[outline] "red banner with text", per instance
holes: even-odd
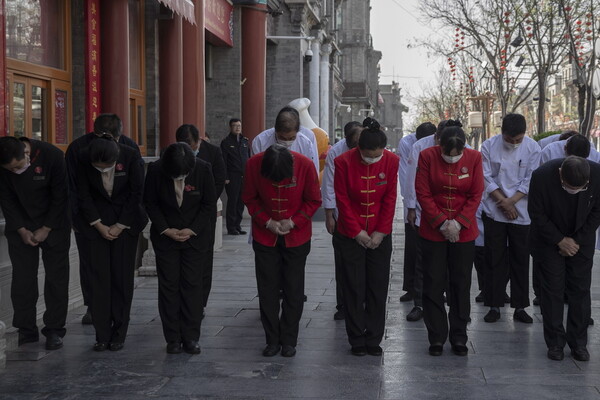
[[[212,45],[233,47],[233,6],[228,0],[205,0],[204,2],[206,38]]]
[[[89,132],[93,131],[93,124],[95,119],[100,113],[101,96],[100,91],[100,0],[87,0],[85,13],[86,39],[86,57],[85,61],[86,73],[86,131]]]

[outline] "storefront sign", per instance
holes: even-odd
[[[233,6],[228,0],[205,0],[204,4],[205,8],[205,27],[207,40],[213,44],[219,46],[233,46]]]
[[[101,102],[100,91],[100,0],[87,0],[86,3],[86,56],[85,64],[86,66],[86,131],[89,132],[93,131],[93,122],[100,113],[100,106]]]

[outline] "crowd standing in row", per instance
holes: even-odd
[[[514,320],[529,324],[529,255],[533,255],[535,303],[541,306],[549,359],[562,360],[567,343],[575,360],[588,361],[587,327],[591,320],[591,271],[600,217],[600,158],[587,139],[573,131],[538,143],[526,136],[525,118],[517,113],[503,118],[502,133],[483,142],[480,152],[469,147],[461,123],[453,120],[423,124],[399,142],[398,156],[386,150],[387,137],[375,119],[347,123],[344,138],[328,151],[322,182],[319,186],[319,159],[314,132],[301,126],[297,110],[285,106],[276,117],[275,127],[259,134],[250,144],[241,132],[241,120],[230,120],[230,134],[217,147],[201,139],[197,127],[185,124],[176,131],[176,142],[162,150],[160,160],[150,164],[144,178],[144,164],[137,145],[123,134],[121,120],[115,114],[102,114],[95,120],[94,131],[73,141],[64,155],[51,144],[25,138],[0,137],[0,202],[6,221],[6,233],[13,270],[11,293],[14,311],[13,326],[19,329],[19,344],[39,341],[36,314],[38,261],[40,248],[46,271],[44,329],[47,350],[62,348],[67,310],[70,233],[73,228],[79,254],[82,293],[88,310],[81,322],[93,324],[96,332],[95,351],[120,351],[125,345],[132,299],[137,238],[150,219],[159,283],[159,310],[168,353],[200,353],[200,328],[211,289],[217,201],[224,188],[227,193],[226,227],[229,235],[245,235],[241,223],[245,203],[252,218],[251,242],[254,252],[261,321],[267,338],[263,356],[295,356],[303,307],[305,267],[312,237],[312,217],[323,201],[327,230],[332,236],[335,264],[337,309],[333,319],[344,320],[352,354],[381,356],[392,248],[392,229],[399,181],[405,209],[404,301],[415,301],[407,320],[425,320],[432,356],[441,355],[447,339],[455,355],[466,356],[472,268],[475,263],[481,293],[476,300],[491,308],[483,320],[492,323],[501,318],[500,310],[508,300],[514,310]],[[563,326],[563,301],[569,304],[567,330]],[[505,292],[510,281],[510,300]]]

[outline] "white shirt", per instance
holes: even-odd
[[[346,143],[346,139],[343,139],[330,148],[327,154],[322,180],[321,190],[322,196],[322,205],[324,209],[335,209],[334,215],[337,219],[336,197],[334,189],[334,180],[335,168],[334,159],[340,155],[350,150]]]
[[[297,152],[307,157],[312,160],[315,166],[317,173],[319,173],[319,159],[317,151],[316,142],[313,144],[309,138],[304,134],[302,132],[302,126],[301,131],[297,134],[293,144],[290,148],[291,151]],[[254,138],[252,142],[252,154],[254,155],[267,150],[272,145],[277,143],[274,127],[269,129],[264,131]]]
[[[554,142],[558,141],[561,134],[554,134],[539,140],[538,142],[537,142],[540,148],[543,149],[550,144]]]
[[[508,220],[495,204],[495,200],[489,194],[500,188],[506,197],[512,197],[517,191],[527,195],[528,191],[532,173],[539,166],[541,150],[538,144],[532,138],[524,137],[523,141],[517,149],[507,149],[504,144],[503,136],[499,134],[485,141],[482,145],[481,150],[483,165],[483,171],[485,183],[483,210],[487,216],[498,222],[522,225],[527,225],[531,223],[527,209],[527,196],[518,201],[515,205],[518,215],[516,220]]]
[[[476,212],[476,219],[479,232],[478,236],[475,240],[475,246],[483,247],[484,245],[484,227],[482,217],[483,201],[479,206]]]
[[[408,161],[413,146],[417,140],[415,132],[411,134],[403,137],[399,142],[397,150],[397,154],[400,158],[399,171],[398,176],[400,187],[401,194],[403,198],[404,208],[404,221],[406,222],[407,215],[408,211],[404,197],[406,196],[406,188],[408,165]]]
[[[420,152],[428,148],[436,145],[435,140],[435,135],[431,135],[416,141],[413,145],[407,163],[407,168],[404,186],[404,190],[401,182],[401,191],[403,196],[405,209],[412,208],[416,208],[416,225],[420,227],[421,208],[417,201],[416,197],[415,182],[419,156]]]
[[[562,140],[560,141],[556,141],[547,145],[542,151],[540,165],[545,163],[551,160],[561,158],[565,158],[568,156],[565,151],[565,147],[568,140]],[[590,149],[590,153],[587,159],[594,162],[600,162],[600,153],[591,145]]]

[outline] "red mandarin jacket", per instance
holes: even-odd
[[[434,146],[422,151],[419,156],[415,187],[418,201],[422,208],[422,215],[419,236],[431,241],[442,241],[446,240],[439,230],[444,221],[453,219],[462,225],[458,242],[466,242],[475,240],[478,235],[478,229],[475,214],[480,203],[484,187],[484,183],[481,154],[477,150],[464,149],[462,158],[455,164],[446,163],[441,156],[442,150],[440,146]]]
[[[355,148],[335,158],[335,169],[334,186],[339,216],[337,223],[337,231],[346,237],[355,238],[363,229],[370,235],[375,231],[387,234],[391,233],[396,204],[399,157],[389,151],[384,150],[382,159],[374,164],[367,164],[362,160],[359,150]]]
[[[266,228],[267,222],[272,219],[277,221],[290,218],[295,226],[288,235],[284,235],[286,247],[297,247],[309,241],[312,235],[312,217],[321,204],[321,196],[319,184],[314,164],[311,160],[300,154],[292,151],[294,162],[294,176],[278,182],[274,182],[263,177],[260,173],[264,152],[252,157],[247,161],[242,198],[252,218],[252,231],[253,239],[265,246],[274,247],[278,237]]]

